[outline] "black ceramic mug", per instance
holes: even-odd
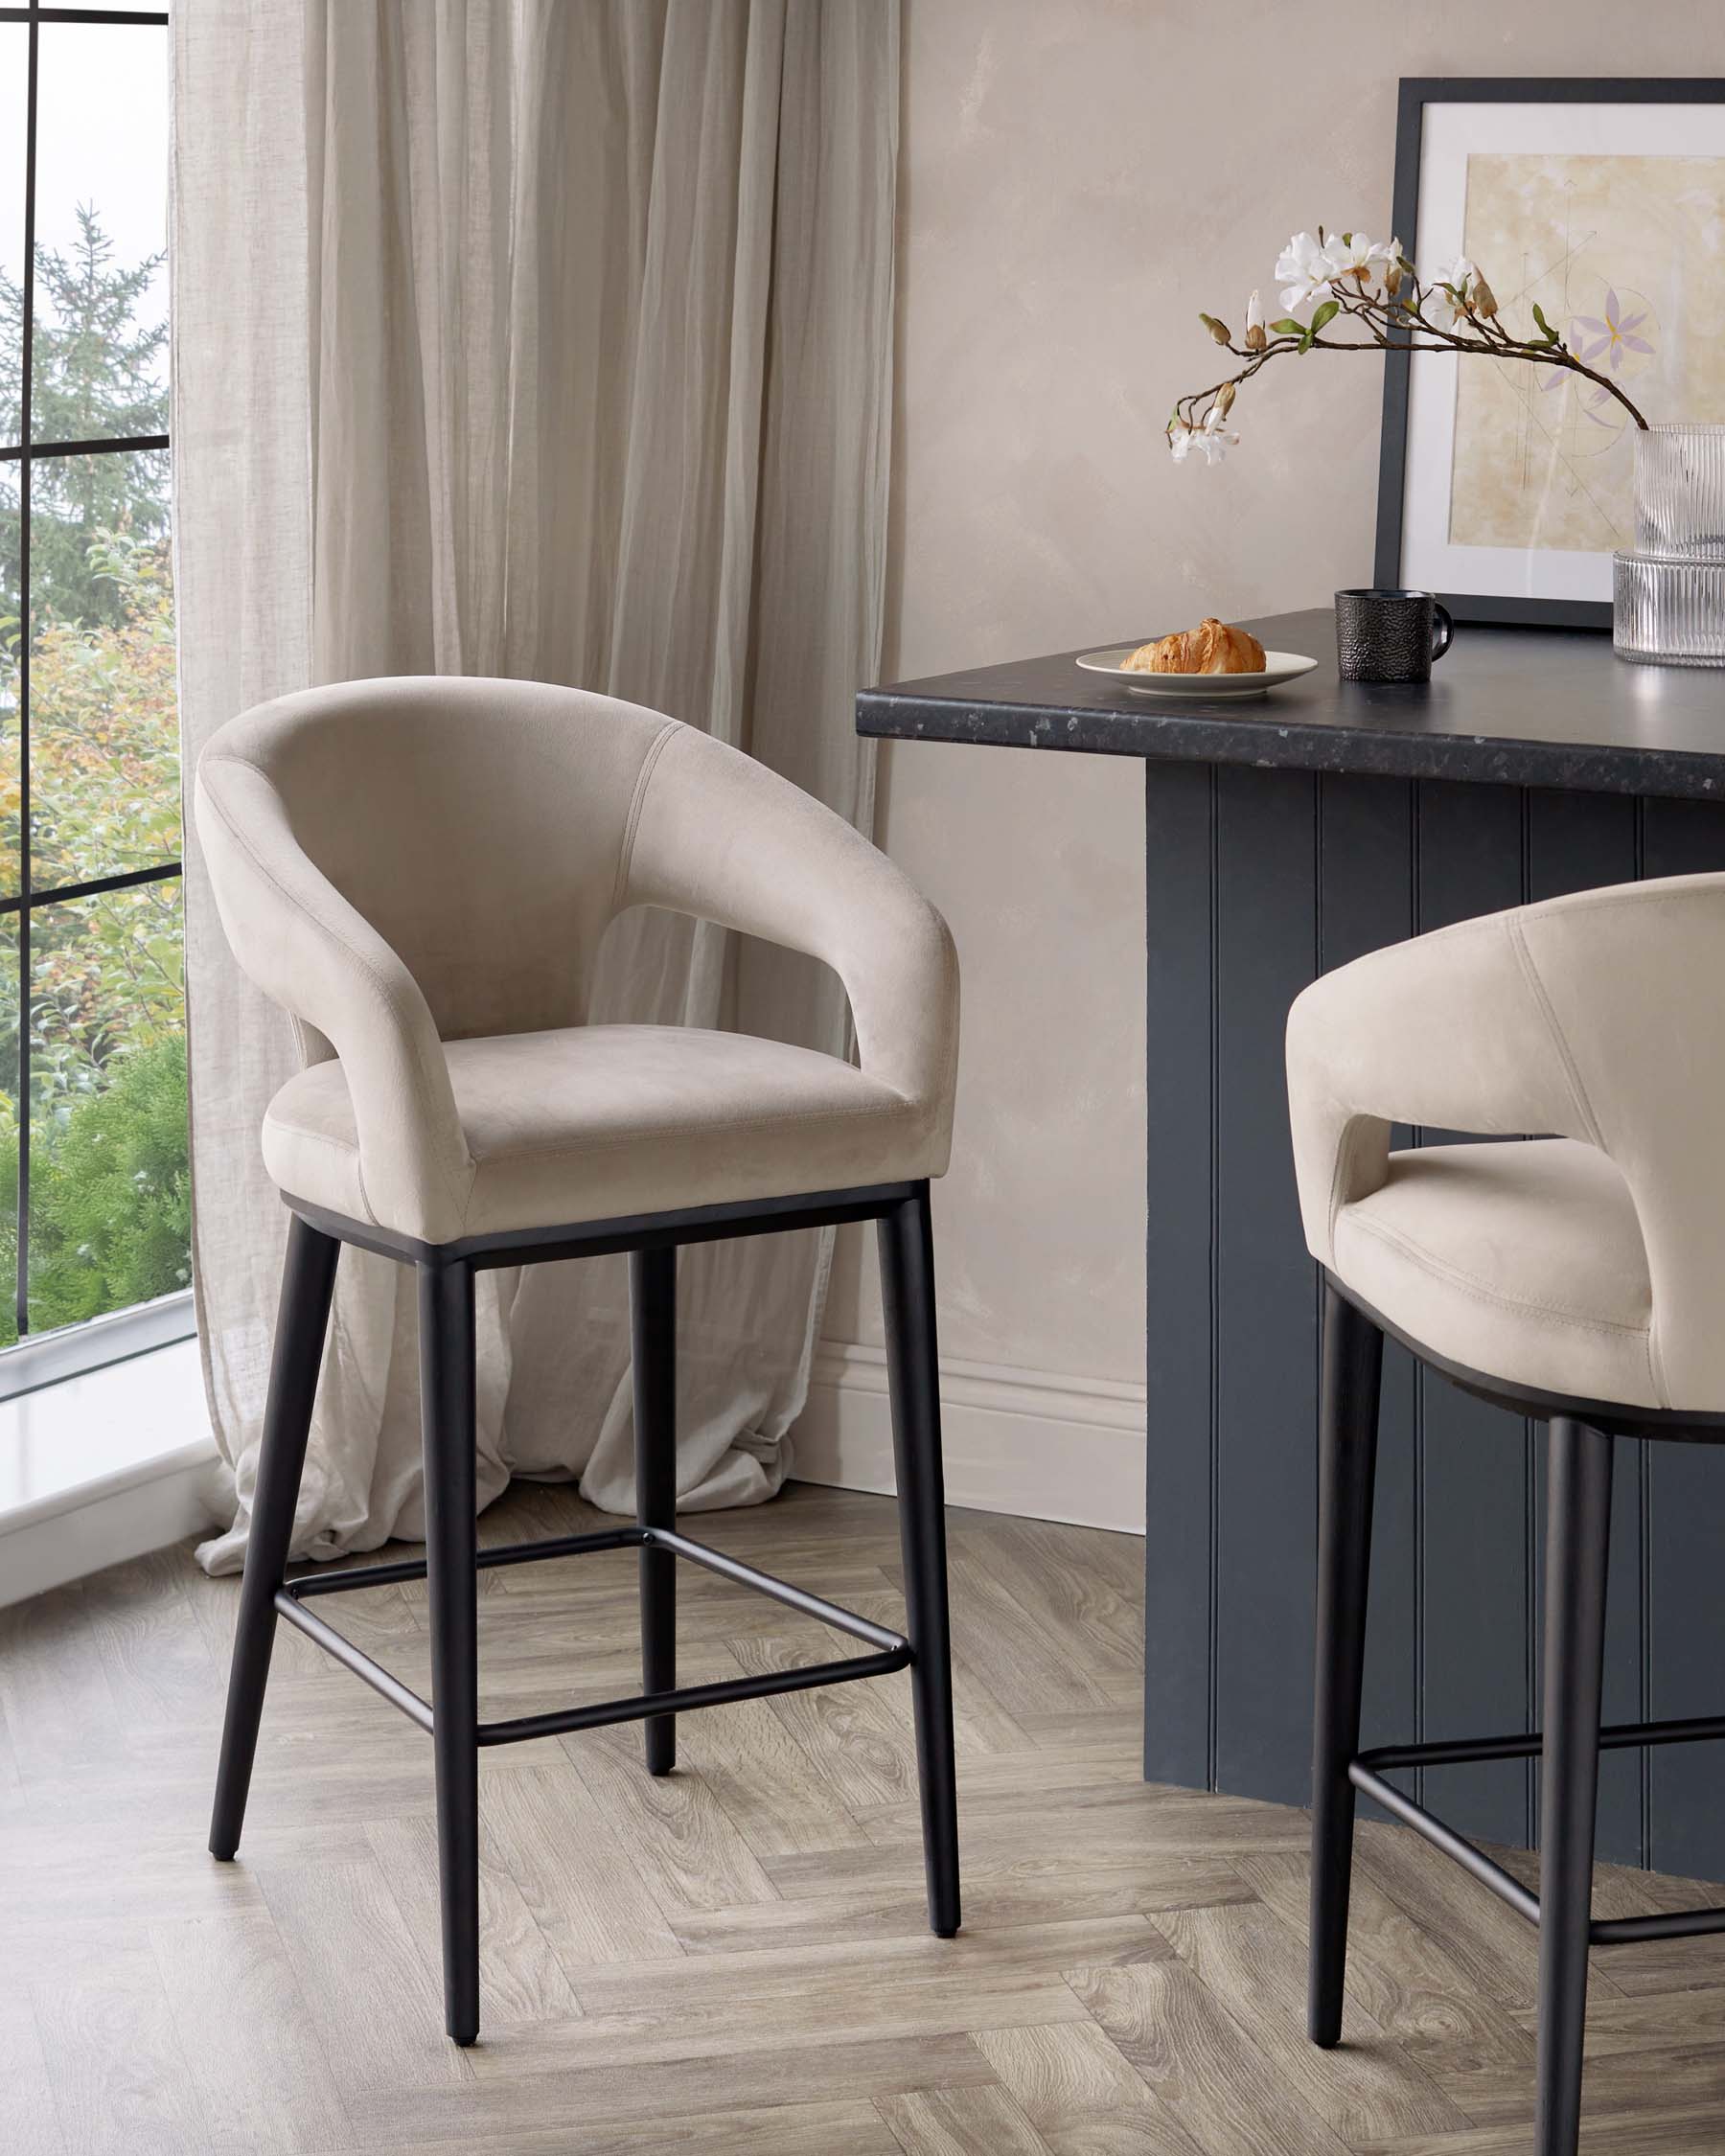
[[[1361,682],[1412,683],[1428,681],[1433,662],[1448,652],[1454,628],[1450,614],[1431,592],[1390,588],[1337,590],[1335,604],[1339,674],[1343,679]]]

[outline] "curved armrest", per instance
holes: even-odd
[[[434,1243],[458,1235],[473,1170],[452,1097],[444,1051],[425,997],[395,952],[326,879],[295,839],[285,805],[266,774],[240,756],[204,754],[198,766],[195,800],[196,821],[224,930],[244,971],[271,998],[328,1037],[343,1066],[356,1119],[361,1177],[372,1205],[380,1215]]]
[[[1519,911],[1468,921],[1372,952],[1318,979],[1294,1001],[1287,1027],[1288,1084],[1300,1200],[1308,1247],[1324,1264],[1332,1261],[1334,1222],[1341,1207],[1370,1194],[1385,1181],[1392,1122],[1424,1124],[1483,1134],[1552,1133],[1598,1139],[1579,1101],[1528,952]]]
[[[957,1052],[958,968],[946,923],[890,861],[840,816],[749,757],[685,725],[671,725],[659,738],[642,772],[619,870],[617,906],[653,903],[816,956],[840,974],[852,1006],[862,1068],[916,1106],[925,1115],[939,1171],[945,1168]]]

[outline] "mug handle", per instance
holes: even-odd
[[[1453,622],[1451,614],[1445,607],[1434,601],[1433,644],[1432,656],[1435,661],[1444,655],[1450,647],[1453,635]]]

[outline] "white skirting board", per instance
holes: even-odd
[[[206,1530],[224,1515],[218,1458],[210,1430],[196,1340],[185,1339],[0,1402],[0,1608]]]
[[[193,1443],[181,1458],[157,1461],[134,1481],[102,1490],[49,1516],[8,1527],[0,1536],[0,1608],[212,1529],[218,1520],[213,1497],[212,1447]]]
[[[955,1505],[1141,1533],[1145,1523],[1145,1388],[1123,1383],[941,1358],[941,1402],[947,1499]],[[885,1351],[878,1346],[823,1341],[817,1346],[807,1405],[793,1433],[792,1476],[806,1481],[889,1494],[895,1486]]]

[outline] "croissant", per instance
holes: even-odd
[[[1122,671],[1191,674],[1240,674],[1265,671],[1265,650],[1257,639],[1245,631],[1207,616],[1195,630],[1170,634],[1142,645],[1123,662]]]

